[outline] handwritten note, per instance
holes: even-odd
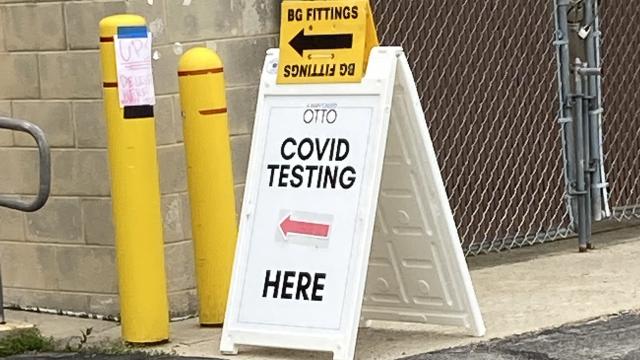
[[[118,82],[119,98],[121,107],[132,106],[155,105],[155,95],[152,68],[152,39],[146,27],[142,26],[134,26],[132,27],[122,27],[118,28],[118,34],[114,38]]]

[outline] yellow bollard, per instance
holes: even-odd
[[[193,48],[186,52],[180,59],[178,72],[181,102],[184,120],[184,134],[193,234],[200,316],[200,324],[204,326],[217,326],[223,324],[230,281],[237,234],[234,189],[223,71],[221,61],[217,54],[206,48]]]
[[[125,118],[125,109],[120,107],[118,92],[114,40],[119,28],[127,26],[147,26],[144,18],[134,15],[114,15],[103,19],[100,23],[100,45],[103,81],[104,106],[107,123],[109,155],[116,249],[118,268],[122,331],[123,340],[132,343],[157,343],[167,341],[169,334],[169,318],[164,259],[164,247],[154,120],[151,106]]]

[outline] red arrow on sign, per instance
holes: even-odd
[[[290,215],[289,215],[281,222],[280,227],[285,237],[290,233],[309,236],[322,237],[326,238],[328,236],[330,225],[317,223],[307,222],[292,220]]]

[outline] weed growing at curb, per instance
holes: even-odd
[[[0,357],[5,357],[30,352],[47,352],[55,350],[55,342],[53,338],[43,336],[37,328],[29,328],[31,329],[18,330],[15,332],[8,335],[0,340]]]
[[[173,355],[173,353],[159,350],[149,350],[143,351],[147,346],[139,346],[128,344],[120,340],[108,339],[96,342],[89,342],[89,338],[94,328],[88,328],[81,331],[81,334],[68,340],[64,348],[63,352],[85,353],[90,354],[115,355],[144,354],[150,356]]]

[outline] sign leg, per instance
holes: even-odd
[[[237,355],[239,351],[238,346],[230,340],[226,340],[223,338],[220,343],[220,353],[224,355]]]
[[[355,359],[355,346],[351,346],[347,349],[339,348],[333,352],[333,360],[351,360]]]

